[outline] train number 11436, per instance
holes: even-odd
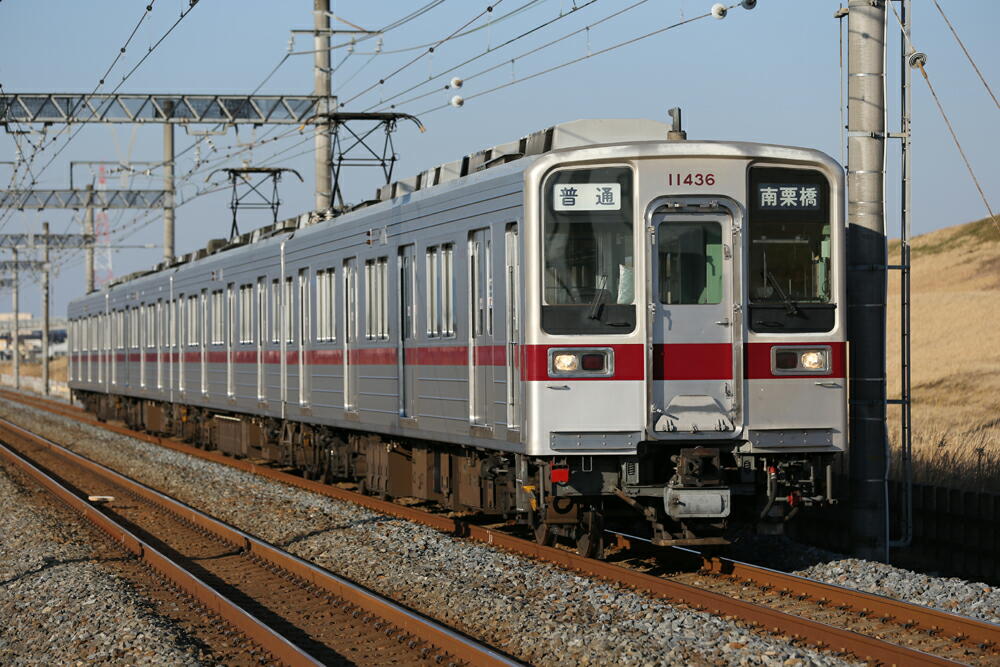
[[[690,186],[704,186],[702,185],[713,186],[716,182],[716,178],[714,174],[710,173],[668,173],[668,186],[679,186],[683,185]]]

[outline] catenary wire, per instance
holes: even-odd
[[[495,25],[501,22],[514,17],[538,4],[546,2],[549,0],[529,0],[528,2],[509,12],[492,20],[490,24]],[[382,54],[393,55],[420,50],[433,46],[436,42],[430,42],[422,44],[381,51]],[[350,41],[339,43],[331,46],[328,50],[335,50],[347,47],[352,43],[360,43],[377,35],[370,35]],[[488,28],[489,24],[472,28],[455,35],[450,39],[456,39],[467,36]],[[291,55],[300,55],[315,54],[317,50],[294,51]],[[384,34],[389,29],[383,29],[376,34]]]
[[[545,50],[577,35],[587,32],[591,29],[632,10],[650,1],[648,0],[640,0],[592,23],[567,33],[555,39],[533,48],[518,55],[504,60],[498,63],[475,72],[463,78],[466,83],[489,73],[509,66],[517,61]],[[392,106],[405,105],[439,93],[438,89],[408,98]]]
[[[528,81],[594,57],[599,56],[659,34],[712,16],[712,12],[709,12],[685,19],[650,32],[621,42],[545,69],[513,80],[486,90],[465,97],[466,101],[474,99],[523,82]],[[419,117],[449,107],[449,102],[418,113]],[[503,65],[508,65],[512,61],[506,61]],[[728,8],[733,8],[739,5],[737,3]]]
[[[181,12],[179,17],[155,43],[151,45],[143,56],[122,78],[110,93],[112,95],[116,93],[125,83],[163,42],[193,9],[198,6],[198,0],[192,0],[187,9]],[[83,127],[82,124],[53,155],[49,159],[39,171],[39,176],[71,142]]]
[[[1000,103],[968,50],[950,21],[944,12],[937,0],[931,0],[944,20],[965,55],[997,107],[1000,108]]]
[[[560,12],[560,14],[521,33],[494,47],[489,47],[481,53],[436,74],[432,74],[429,78],[384,99],[378,104],[370,106],[364,111],[370,111],[382,105],[428,84],[461,68],[536,32],[545,28],[564,18],[571,16],[577,12],[599,1],[600,0],[589,0],[583,4],[578,6],[574,5],[572,9],[567,12]],[[630,9],[649,0],[643,0],[627,9]],[[402,104],[427,96],[423,95],[419,98],[411,98]],[[392,104],[388,108],[396,108],[397,104]],[[437,89],[428,94],[436,93]]]
[[[963,147],[924,66],[923,61],[917,60],[914,65],[921,73],[941,116],[945,123],[954,143],[979,194],[995,228],[1000,232],[1000,224],[983,189],[972,165]],[[888,4],[898,24],[903,27],[902,21],[894,5],[890,2]],[[911,40],[910,47],[916,52]]]
[[[151,0],[148,4],[126,40],[89,95],[81,98],[68,112],[71,117],[83,102],[94,95],[104,84],[107,77],[124,54],[141,26],[152,10],[156,0]],[[32,177],[30,182],[32,186],[38,183],[40,176],[67,144],[68,145],[83,127],[82,124],[67,140],[63,145],[37,173],[31,172],[30,167],[36,156],[45,148],[43,139],[39,146],[35,148],[26,163],[26,172]],[[12,213],[7,213],[0,220],[0,231],[4,228],[8,219]],[[15,189],[21,185],[21,179],[18,179],[17,185],[11,189]],[[53,143],[59,135],[58,132],[49,143]],[[13,174],[11,184],[14,185]]]
[[[234,157],[265,143],[278,140],[294,133],[294,129],[277,137],[267,138],[267,135],[277,130],[277,126],[271,126],[257,142],[252,142],[241,149],[230,154],[226,154],[223,159],[217,159],[206,160],[200,164],[210,163],[215,164]],[[421,8],[392,22],[378,32],[383,34],[401,26],[444,2],[446,0],[433,0]],[[251,94],[256,94],[288,59],[292,52],[286,52],[275,66],[254,89]],[[207,140],[209,135],[204,135],[175,155],[175,159],[189,152]],[[195,171],[200,165],[194,165],[189,171],[179,177],[175,182],[181,187],[192,176],[205,170]],[[147,167],[151,171],[166,165],[166,161]],[[236,145],[232,144],[221,150],[226,150]]]
[[[437,47],[453,38],[470,25],[474,23],[484,16],[492,12],[494,8],[500,5],[504,0],[496,0],[495,4],[489,5],[482,11],[459,28],[423,51],[413,58],[388,74],[381,77],[378,81],[347,100],[342,104],[349,104],[365,94],[378,87],[408,68],[426,56],[434,52]]]

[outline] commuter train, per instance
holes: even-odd
[[[101,418],[192,441],[235,456],[265,459],[297,468],[310,478],[356,481],[367,493],[432,500],[448,508],[506,516],[529,525],[539,542],[569,541],[583,554],[601,556],[612,531],[667,545],[723,545],[744,529],[775,532],[802,507],[832,502],[831,468],[846,449],[845,237],[842,168],[815,150],[740,142],[690,141],[658,121],[617,119],[570,121],[382,187],[376,199],[337,215],[314,213],[263,228],[125,278],[70,303],[70,385],[76,398]]]

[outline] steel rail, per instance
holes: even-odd
[[[929,633],[943,634],[951,638],[983,648],[1000,649],[1000,626],[929,607],[913,604],[883,596],[840,586],[727,558],[714,556],[702,558],[705,572],[727,576],[773,590],[780,593],[807,597],[821,604],[848,607],[860,614],[886,620],[891,620],[908,627],[914,627]]]
[[[304,665],[315,666],[321,664],[302,651],[261,621],[130,531],[104,514],[47,474],[5,443],[0,443],[0,456],[7,461],[30,476],[58,499],[106,533],[119,545],[136,556],[165,579],[197,600],[208,609],[224,619],[282,663],[289,665]]]
[[[405,633],[417,637],[456,659],[468,664],[490,666],[508,666],[521,664],[496,650],[357,584],[269,544],[215,518],[7,420],[0,418],[0,441],[20,440],[44,447],[80,467],[93,473],[233,546],[240,548],[244,554],[260,559],[295,576],[306,583],[382,619]],[[47,482],[46,487],[68,502],[90,519],[99,518],[103,528],[117,540],[129,545],[134,539],[140,548],[131,550],[156,568],[161,561],[166,561],[165,575],[229,621],[279,659],[291,665],[321,664],[279,634],[167,558],[31,464],[27,464],[50,482],[58,486],[58,492]],[[0,442],[6,458],[14,460],[8,447]],[[197,582],[195,586],[184,586],[187,579]],[[15,452],[20,461],[28,462],[27,457]],[[177,570],[188,576],[175,580]],[[156,553],[152,560],[147,560],[146,553]]]
[[[889,665],[937,665],[958,664],[947,659],[809,619],[800,617],[696,587],[647,574],[602,561],[582,557],[572,552],[545,546],[492,529],[313,481],[245,460],[232,458],[215,451],[207,451],[169,439],[98,420],[77,407],[1,389],[0,396],[49,411],[93,426],[262,476],[266,478],[371,509],[378,512],[428,526],[449,534],[496,546],[523,555],[614,582],[718,616],[732,616],[766,632],[783,633],[817,647],[852,654],[863,660]],[[996,626],[934,610],[928,611],[966,621],[965,628],[978,631],[987,646],[1000,629]]]

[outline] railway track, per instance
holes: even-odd
[[[111,536],[119,544],[181,590],[226,621],[284,665],[348,664],[455,665],[512,665],[518,663],[499,652],[377,594],[266,543],[12,423],[0,419],[0,455]]]
[[[1000,626],[912,604],[722,558],[701,558],[699,572],[676,578],[667,578],[642,571],[642,564],[625,566],[578,557],[575,553],[536,544],[491,527],[482,526],[321,484],[272,468],[202,450],[172,440],[133,431],[118,425],[101,423],[76,407],[0,390],[0,396],[76,420],[261,475],[282,482],[465,537],[628,586],[699,609],[736,618],[769,632],[780,633],[808,644],[850,654],[870,662],[885,664],[994,664],[1000,657]]]

